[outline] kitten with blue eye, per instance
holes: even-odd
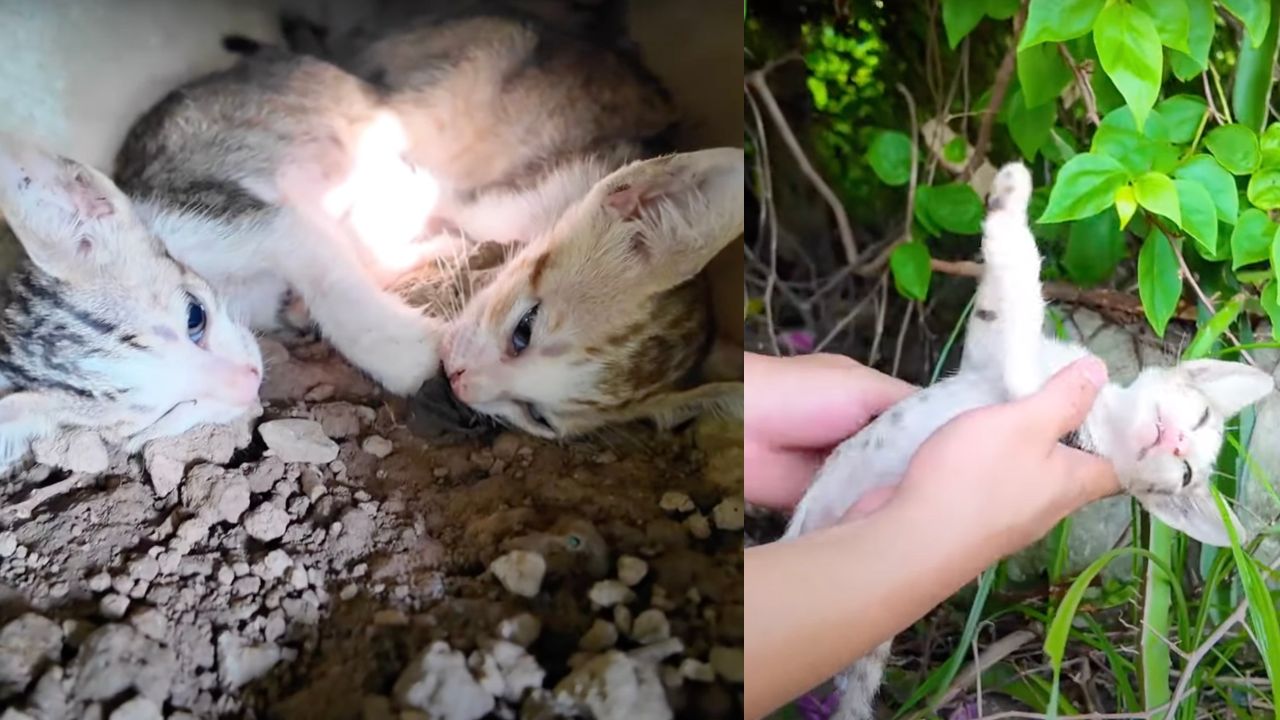
[[[1088,353],[1084,347],[1045,336],[1042,328],[1045,308],[1039,279],[1041,258],[1026,217],[1032,182],[1025,166],[1013,164],[1000,169],[991,191],[982,242],[984,264],[958,373],[903,400],[839,446],[820,469],[790,521],[784,538],[792,538],[834,525],[859,498],[872,489],[897,484],[914,452],[935,430],[965,411],[1030,395],[1059,370]],[[1240,363],[1198,359],[1172,367],[1146,367],[1128,387],[1109,382],[1100,392],[1085,422],[1065,442],[1111,460],[1122,487],[1157,518],[1205,544],[1228,546],[1228,530],[1209,489],[1227,419],[1271,393],[1275,383],[1268,373]],[[872,705],[890,649],[887,642],[836,678],[844,693],[835,719],[864,720],[872,717]],[[1246,533],[1230,510],[1230,520],[1243,543]]]
[[[12,276],[0,322],[0,469],[20,458],[34,440],[68,426],[92,429],[133,451],[152,438],[178,434],[198,424],[227,422],[255,408],[263,369],[258,344],[243,324],[233,320],[216,294],[202,278],[174,260],[138,218],[130,201],[100,171],[0,134],[0,212],[26,254],[27,262]]]

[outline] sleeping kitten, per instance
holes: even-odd
[[[791,538],[832,525],[867,491],[899,482],[913,453],[935,430],[965,411],[1033,394],[1052,374],[1088,353],[1083,347],[1043,336],[1044,303],[1039,282],[1040,257],[1027,222],[1027,205],[1031,190],[1030,174],[1021,164],[1004,166],[993,183],[982,243],[985,271],[979,283],[959,373],[903,400],[838,447],[822,467],[795,512],[784,538]],[[1222,441],[1225,421],[1275,389],[1271,376],[1257,369],[1233,362],[1200,359],[1169,368],[1146,368],[1129,386],[1105,385],[1084,424],[1068,442],[1112,461],[1122,486],[1154,516],[1203,543],[1228,546],[1227,528],[1209,491],[1212,471]],[[887,642],[836,679],[844,694],[835,718],[861,720],[872,717],[872,704],[890,648]],[[1230,518],[1243,540],[1243,530],[1233,513]]]
[[[676,422],[702,409],[740,409],[741,382],[703,384],[718,363],[740,381],[740,362],[719,362],[701,267],[742,233],[742,150],[718,150],[629,164],[672,118],[660,90],[628,62],[577,38],[550,37],[536,21],[463,17],[424,25],[376,42],[351,61],[379,84],[366,83],[319,59],[259,47],[237,67],[177,89],[138,122],[119,154],[118,179],[173,254],[210,279],[260,328],[274,325],[287,290],[298,292],[320,329],[343,354],[393,392],[412,393],[441,366],[442,319],[423,316],[382,289],[409,267],[430,273],[477,241],[510,244],[512,259],[466,307],[445,345],[445,366],[472,407],[527,431],[549,437],[585,432],[604,423],[643,417]],[[535,289],[548,295],[543,304],[528,295]],[[400,286],[416,285],[412,274]]]
[[[231,319],[218,297],[202,279],[174,260],[136,216],[127,198],[105,176],[90,167],[39,150],[7,136],[0,136],[0,210],[30,259],[13,277],[0,321],[0,465],[6,467],[25,453],[31,441],[65,426],[92,428],[134,451],[151,438],[180,433],[197,424],[227,422],[255,407],[263,368],[258,345],[246,328]]]

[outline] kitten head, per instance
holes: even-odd
[[[442,359],[456,396],[473,409],[542,437],[572,436],[611,423],[646,418],[668,426],[708,409],[732,411],[742,403],[742,382],[710,382],[706,364],[732,355],[715,346],[707,290],[699,274],[708,261],[743,233],[744,158],[742,149],[722,148],[663,157],[629,164],[604,178],[563,214],[544,236],[532,242],[469,302],[444,339]]]
[[[21,454],[28,440],[66,424],[108,429],[128,437],[143,431],[173,434],[200,423],[228,421],[255,406],[262,373],[260,350],[247,328],[229,318],[208,283],[172,259],[161,244],[137,218],[129,201],[105,175],[91,168],[7,136],[0,136],[0,208],[31,263],[13,281],[10,301],[0,317],[0,375],[9,391],[0,401],[0,455]]]
[[[1108,405],[1117,409],[1109,422],[1117,444],[1108,453],[1126,490],[1140,501],[1152,515],[1203,543],[1221,546],[1229,545],[1228,532],[1209,489],[1228,419],[1274,390],[1274,383],[1269,374],[1241,363],[1199,359],[1173,367],[1146,369]],[[1233,514],[1232,520],[1243,543],[1245,533]]]

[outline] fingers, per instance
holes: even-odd
[[[744,439],[744,495],[749,502],[774,509],[789,510],[796,504],[807,490],[823,459],[820,454],[778,450],[758,442]]]
[[[1055,441],[1082,425],[1092,406],[1100,389],[1107,381],[1107,368],[1097,357],[1087,356],[1065,367],[1047,381],[1040,391],[1018,403],[1031,411],[1029,419],[1034,430],[1046,432]]]
[[[745,353],[744,362],[745,393],[744,398],[744,427],[760,438],[765,438],[776,447],[829,448],[855,433],[872,417],[916,390],[914,386],[865,367],[845,356],[825,354],[780,358]]]
[[[1060,445],[1055,448],[1053,460],[1060,468],[1060,472],[1053,474],[1064,481],[1058,485],[1065,491],[1062,499],[1066,506],[1063,510],[1063,514],[1067,514],[1093,501],[1116,494],[1121,490],[1114,468],[1110,461],[1099,456]]]

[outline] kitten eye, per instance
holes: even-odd
[[[1188,461],[1184,461],[1184,471],[1182,481],[1182,487],[1185,488],[1189,486],[1193,479],[1193,471]]]
[[[523,408],[530,420],[542,427],[554,433],[555,429],[543,415],[539,411],[534,403],[524,402],[522,404]]]
[[[1208,421],[1210,412],[1207,406],[1199,420],[1193,428],[1193,430],[1197,430],[1204,426]]]
[[[511,354],[517,357],[527,348],[531,341],[533,327],[540,305],[535,303],[519,320],[512,333],[511,340]]]
[[[188,294],[187,315],[186,323],[188,336],[193,342],[198,344],[203,338],[206,330],[207,320],[207,314],[203,306],[197,299]]]

